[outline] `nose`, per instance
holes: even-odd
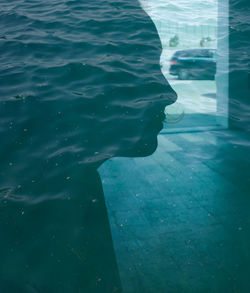
[[[163,75],[162,76],[160,82],[158,78],[158,80],[157,84],[155,86],[156,91],[154,91],[154,97],[150,100],[149,109],[150,112],[154,118],[155,120],[155,117],[159,117],[162,120],[166,119],[165,118],[165,108],[170,105],[176,102],[177,98],[177,95],[173,88],[170,85]]]
[[[157,112],[164,112],[165,108],[166,107],[176,102],[177,98],[177,94],[168,82],[160,70],[159,72],[158,70],[157,74],[153,75],[154,78],[149,83],[145,83],[143,91],[146,93],[147,98],[145,99],[149,108],[151,108]]]
[[[164,108],[176,102],[177,98],[177,94],[168,82],[164,75],[163,75],[161,71],[160,74],[158,81],[160,86],[159,87],[160,93],[158,101],[158,106],[162,107],[161,108],[161,110],[162,110],[166,109]]]
[[[167,81],[165,82],[167,83],[165,87],[166,89],[164,94],[163,92],[162,98],[162,102],[165,103],[165,107],[172,104],[176,102],[177,98],[177,94]]]
[[[165,107],[174,103],[175,103],[178,97],[177,94],[171,86],[168,81],[164,74],[163,74],[161,62],[159,62],[158,67],[158,73],[159,83],[161,84],[162,88],[162,103],[165,103]]]

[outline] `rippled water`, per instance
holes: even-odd
[[[161,42],[152,21],[136,1],[50,1],[17,1],[1,1],[0,23],[1,29],[0,43],[1,129],[1,181],[0,192],[1,234],[5,236],[0,246],[3,278],[0,284],[0,292],[121,292],[120,284],[100,179],[96,170],[103,161],[114,156],[145,156],[151,154],[157,147],[157,135],[162,128],[165,106],[176,101],[176,95],[163,76],[160,67]]]
[[[98,208],[94,208],[92,216],[86,211],[92,211],[92,203],[102,202],[103,198],[99,180],[95,170],[105,160],[114,156],[145,156],[153,153],[157,145],[157,135],[162,128],[165,107],[176,101],[176,95],[162,74],[159,62],[161,54],[161,43],[154,24],[138,2],[130,0],[114,1],[110,0],[72,1],[46,1],[2,0],[0,11],[0,87],[1,143],[0,147],[1,165],[0,199],[1,203],[1,230],[6,236],[1,247],[4,270],[4,281],[1,288],[7,292],[83,292],[86,288],[100,292],[111,292],[109,287],[101,287],[103,270],[88,284],[88,261],[95,266],[87,256],[94,243],[107,243],[107,247],[111,246],[110,237],[92,235],[91,231],[99,228],[88,226],[90,217],[95,223],[95,215],[104,215],[98,223],[105,222],[103,229],[109,233],[104,204]],[[188,9],[190,16],[195,10],[215,9],[210,2],[204,2],[203,7],[190,5],[190,1],[175,2],[170,0],[167,9],[174,15],[181,15],[183,8]],[[110,271],[115,271],[115,261],[111,264],[98,253],[94,262],[101,262],[100,268],[110,265]],[[250,31],[245,22],[247,16],[242,12],[243,22],[234,26],[238,29]],[[112,249],[96,246],[94,252],[106,249],[112,260]],[[112,283],[112,290],[119,290],[119,281]],[[87,248],[82,250],[79,243],[85,243]],[[72,261],[72,255],[81,262]],[[207,23],[212,19],[207,14]],[[82,214],[89,214],[82,220]],[[248,106],[242,103],[239,108]],[[87,276],[81,280],[82,273]],[[118,279],[116,272],[112,274]],[[236,119],[241,116],[236,113]],[[82,229],[84,236],[80,236]]]

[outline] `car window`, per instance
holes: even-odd
[[[185,58],[212,58],[214,53],[214,51],[212,50],[208,50],[202,49],[204,50],[193,50],[179,51],[175,53],[173,57]]]
[[[194,55],[196,55],[193,57],[201,58],[205,58],[212,57],[209,51],[207,50],[199,50],[201,51],[197,51]]]

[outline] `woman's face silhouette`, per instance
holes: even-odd
[[[165,117],[164,112],[166,106],[172,104],[177,99],[176,94],[170,86],[162,74],[160,66],[161,44],[158,34],[154,25],[150,18],[140,6],[138,1],[120,1],[124,5],[133,5],[133,10],[129,9],[130,13],[124,18],[124,9],[118,9],[119,4],[111,17],[102,14],[101,26],[99,26],[98,20],[91,22],[94,26],[94,33],[97,28],[101,35],[98,40],[95,49],[97,54],[91,62],[96,68],[99,78],[99,83],[97,87],[100,93],[93,98],[93,119],[97,119],[95,122],[97,126],[93,133],[92,141],[97,148],[96,153],[104,154],[108,156],[146,156],[153,153],[157,146],[157,135],[163,127],[162,123]],[[97,76],[95,71],[94,75],[93,80]]]
[[[157,135],[162,128],[165,107],[176,100],[176,94],[167,82],[162,74],[159,62],[161,51],[161,45],[158,34],[152,21],[136,0],[123,0],[119,2],[111,0],[101,1],[97,0],[84,3],[84,1],[69,7],[70,14],[63,16],[70,21],[61,20],[58,26],[53,23],[52,30],[47,29],[44,33],[39,35],[35,34],[35,42],[31,39],[25,44],[20,42],[20,51],[15,51],[12,63],[13,76],[18,71],[22,72],[22,77],[10,80],[11,85],[5,98],[16,97],[5,103],[3,114],[8,122],[15,116],[16,132],[10,136],[6,133],[7,137],[30,135],[21,146],[26,148],[26,154],[22,152],[22,157],[26,155],[39,158],[43,155],[50,160],[55,159],[59,156],[74,157],[81,163],[96,162],[115,156],[145,156],[153,153],[157,145]],[[70,15],[74,15],[74,22],[71,26]],[[28,84],[28,90],[23,93],[22,88]],[[30,28],[36,30],[36,21]],[[69,159],[72,165],[75,160]],[[28,132],[22,132],[27,128]],[[54,3],[50,5],[60,5]]]

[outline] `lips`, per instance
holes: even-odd
[[[155,120],[157,120],[161,122],[163,122],[166,118],[166,116],[163,109],[160,113],[158,111],[157,115],[156,113],[154,117],[155,117]]]
[[[164,112],[161,116],[161,122],[163,122],[166,118],[166,116]]]
[[[153,136],[158,134],[163,128],[163,123],[164,119],[156,119],[158,120],[154,119],[156,120],[152,120],[150,124],[148,124],[148,127],[146,127],[147,134],[150,135],[150,132]]]

